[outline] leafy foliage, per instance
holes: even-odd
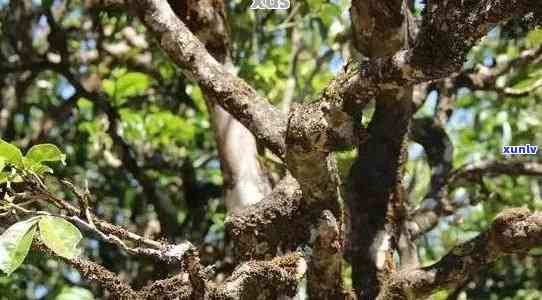
[[[126,73],[119,71],[117,72],[113,72],[114,78],[110,80],[104,80],[102,83],[104,89],[107,94],[114,100],[116,105],[121,105],[131,97],[140,94],[148,89],[149,85],[149,79],[147,75],[143,73],[137,72],[130,72]]]
[[[81,250],[76,247],[82,238],[81,232],[74,225],[62,218],[50,216],[45,216],[40,218],[39,222],[40,240],[49,248],[59,256],[71,259],[79,255]]]
[[[80,230],[63,218],[51,216],[37,216],[14,224],[4,231],[0,237],[0,269],[9,275],[21,265],[27,255],[35,235],[37,227],[39,228],[40,240],[49,248],[58,255],[70,259],[76,257],[81,251],[76,247],[82,238]],[[0,170],[4,176],[5,183],[15,180],[19,182],[29,173],[39,177],[46,173],[52,173],[52,169],[41,163],[58,161],[65,162],[66,157],[57,146],[50,144],[41,144],[31,147],[24,158],[19,148],[0,139],[0,143],[5,151],[0,152]],[[7,206],[12,206],[12,198],[4,197]],[[3,171],[6,166],[16,168],[8,173]]]
[[[27,220],[15,223],[0,235],[0,269],[9,275],[21,265],[27,255],[35,235],[37,227],[39,227],[39,236],[41,241],[50,249],[59,256],[71,259],[79,255],[81,250],[77,248],[78,243],[82,240],[82,235],[78,228],[73,225],[62,218],[49,216],[42,216],[40,217],[34,217]]]
[[[41,144],[33,146],[29,149],[25,157],[30,160],[36,163],[60,161],[65,163],[66,156],[55,145],[49,144]]]
[[[10,275],[14,271],[21,265],[29,251],[36,229],[35,225],[39,218],[33,218],[28,220],[16,223],[10,227],[0,235],[0,270]]]
[[[23,165],[23,157],[21,151],[15,146],[1,139],[0,140],[0,153],[2,153],[3,163],[2,165],[7,164],[14,165],[12,166],[18,167],[22,167]]]

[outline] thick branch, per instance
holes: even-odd
[[[186,263],[184,271],[188,272],[190,279],[185,279],[184,272],[164,280],[157,281],[145,287],[141,292],[148,300],[161,299],[195,299],[228,300],[276,299],[282,296],[294,296],[297,291],[298,283],[304,275],[306,270],[306,263],[301,253],[295,252],[266,261],[260,260],[249,261],[238,266],[231,276],[222,284],[217,285],[207,280],[205,272],[202,272],[196,256],[192,263]],[[195,282],[194,278],[199,278],[199,282]]]
[[[343,290],[341,276],[341,268],[343,248],[340,225],[330,211],[323,210],[318,225],[313,231],[313,235],[311,240],[312,252],[307,278],[308,278],[307,285],[308,294],[310,299],[344,299],[345,295]]]
[[[348,229],[349,255],[351,259],[353,280],[354,285],[359,292],[360,299],[374,299],[378,292],[380,284],[395,268],[393,253],[398,242],[405,215],[405,200],[402,180],[406,149],[406,139],[411,116],[412,105],[408,100],[400,98],[396,99],[394,95],[383,95],[376,103],[376,109],[372,120],[369,125],[369,140],[360,146],[357,158],[349,173],[350,184],[347,197],[348,213],[350,217],[350,225]]]
[[[153,299],[214,299],[249,300],[259,298],[263,295],[265,299],[273,299],[280,296],[294,296],[297,291],[298,283],[305,274],[307,267],[303,255],[297,252],[277,257],[269,261],[251,261],[241,264],[224,283],[218,286],[209,281],[199,262],[199,256],[194,247],[188,243],[169,250],[172,256],[179,258],[176,262],[182,271],[182,273],[163,280],[154,281],[137,292],[133,289],[117,275],[113,273],[96,263],[82,258],[66,259],[57,257],[78,270],[84,278],[99,284],[110,293],[116,299],[126,300]],[[33,248],[52,256],[56,256],[42,244],[38,243]]]
[[[227,217],[225,226],[235,243],[236,251],[238,256],[243,259],[254,257],[263,257],[266,255],[273,255],[277,248],[280,247],[287,249],[296,247],[303,240],[306,235],[304,226],[302,222],[305,221],[300,212],[301,200],[301,191],[297,182],[293,177],[288,175],[281,180],[272,192],[261,201],[238,212],[231,214]]]
[[[160,43],[161,47],[183,70],[187,76],[197,81],[204,91],[212,95],[219,103],[223,107],[245,126],[275,154],[282,158],[285,151],[284,141],[287,122],[285,116],[252,88],[244,81],[229,72],[209,54],[202,43],[194,36],[183,22],[179,20],[170,7],[166,0],[144,0],[142,1],[129,1],[137,10],[142,20],[153,33]]]
[[[121,239],[126,236],[135,236],[135,234],[126,234],[119,230],[108,230],[103,232],[98,228],[111,228],[111,226],[103,226],[103,222],[89,215],[94,222],[84,220],[76,215],[55,215],[64,218],[91,232],[95,233],[103,240],[116,245],[131,254],[150,257],[177,266],[182,273],[188,275],[188,280],[184,280],[182,275],[151,283],[138,292],[134,290],[116,275],[95,263],[81,258],[69,259],[63,259],[80,271],[85,278],[97,282],[110,292],[117,299],[250,299],[254,299],[265,293],[270,299],[283,295],[295,296],[299,281],[304,275],[307,268],[302,254],[297,252],[278,257],[268,261],[251,261],[241,264],[232,275],[223,285],[216,286],[209,281],[207,273],[200,263],[198,251],[191,243],[187,242],[176,245],[170,245],[154,242],[150,243],[141,239],[135,239],[158,248],[128,247]],[[60,199],[53,198],[50,194],[43,195],[39,193],[39,184],[28,184],[31,194],[39,199],[46,199],[74,214],[80,214],[79,210]],[[31,211],[12,202],[12,208],[25,214],[48,215],[54,215],[44,211]],[[50,250],[38,243],[34,247],[52,255]]]
[[[352,23],[353,38],[356,49],[368,57],[381,57],[390,55],[394,53],[399,49],[404,48],[405,44],[412,37],[406,36],[415,32],[409,32],[408,26],[413,24],[413,17],[408,9],[403,6],[404,0],[370,0],[368,1],[352,1],[352,6],[350,10]],[[405,18],[411,19],[405,23]]]
[[[364,29],[364,33],[356,32],[356,38],[361,51],[375,56],[361,63],[352,63],[345,65],[345,71],[338,76],[323,93],[320,102],[326,103],[322,107],[330,107],[320,119],[345,121],[354,123],[361,109],[371,100],[387,90],[396,90],[419,83],[446,77],[460,69],[470,48],[496,24],[515,16],[521,16],[540,8],[540,4],[527,0],[488,0],[476,2],[452,1],[436,4],[431,2],[426,10],[423,23],[417,35],[411,17],[407,18],[408,24],[403,35],[389,35],[395,38],[416,36],[416,40],[412,42],[403,40],[403,50],[389,48],[386,40],[382,49],[384,56],[377,55],[378,38],[371,38],[365,35],[374,29],[363,28],[363,25],[377,26],[380,22],[364,24],[364,15],[370,19],[382,15],[386,20],[398,14],[390,9],[399,7],[399,1],[388,0],[382,3],[359,1],[354,2],[352,13],[354,27],[357,31]],[[342,139],[341,143],[326,143],[327,149],[335,149],[338,144],[343,148],[357,141],[353,139]],[[356,132],[341,130],[340,136],[357,136]],[[307,124],[306,132],[315,131],[315,125]],[[329,129],[325,126],[319,125],[323,132],[334,131],[333,126]],[[322,140],[327,142],[327,133]],[[382,32],[388,32],[385,27]],[[366,9],[378,10],[373,12]]]
[[[247,299],[275,299],[281,296],[295,296],[299,282],[306,272],[307,266],[302,254],[298,253],[292,253],[287,255],[277,257],[269,261],[250,261],[239,266],[223,285],[214,291],[210,299],[226,299],[230,300]]]
[[[485,0],[481,1],[449,1],[445,2],[429,1],[425,9],[425,15],[421,29],[410,57],[410,65],[420,74],[413,74],[415,78],[419,76],[428,78],[442,77],[461,68],[468,50],[495,25],[512,17],[521,16],[533,11],[541,6],[540,2],[527,0]]]
[[[143,299],[140,294],[131,288],[130,285],[122,280],[115,274],[98,264],[89,260],[82,258],[67,259],[57,256],[43,244],[35,242],[33,248],[38,251],[62,260],[77,270],[85,279],[96,282],[110,293],[114,297],[117,299],[128,300],[138,300]]]
[[[376,98],[376,109],[368,129],[368,138],[366,143],[358,144],[359,148],[358,156],[350,172],[350,183],[347,201],[350,219],[348,231],[353,284],[361,299],[374,299],[380,287],[380,283],[394,270],[393,253],[395,248],[400,245],[399,236],[403,226],[405,199],[403,195],[402,177],[404,157],[405,138],[408,131],[412,107],[412,90],[408,85],[391,87],[387,89],[372,88],[360,79],[359,74],[363,73],[366,66],[362,64],[358,70],[354,69],[348,82],[339,93],[343,95],[344,106],[352,110],[350,114],[356,116],[370,99]],[[391,55],[401,49],[409,49],[416,30],[412,15],[404,0],[369,1],[352,1],[351,16],[356,49],[369,58],[369,62]]]
[[[522,208],[506,209],[498,215],[489,229],[472,240],[456,247],[438,262],[430,266],[413,270],[405,270],[394,274],[377,299],[385,300],[414,299],[424,299],[438,290],[456,287],[487,264],[491,263],[501,256],[516,253],[525,253],[531,249],[542,245],[542,213],[531,213],[528,209]]]
[[[362,63],[360,67],[343,86],[339,94],[347,94],[362,91],[359,95],[359,102],[367,102],[382,90],[399,88],[403,86],[446,77],[460,69],[465,59],[468,50],[496,24],[515,16],[522,16],[540,7],[540,3],[528,0],[487,0],[478,2],[468,1],[428,2],[423,22],[412,49],[401,50],[390,56],[373,58],[366,62]]]
[[[340,180],[335,159],[332,153],[313,147],[326,140],[326,131],[322,129],[314,134],[308,134],[304,130],[307,124],[310,124],[316,120],[327,120],[320,118],[315,118],[309,113],[311,106],[291,110],[287,139],[287,148],[286,159],[287,167],[298,182],[303,196],[303,213],[305,220],[305,226],[309,225],[309,231],[318,233],[309,260],[309,270],[307,279],[310,299],[337,299],[343,292],[342,284],[341,267],[343,248],[343,238],[342,234],[343,214],[342,197],[340,191]],[[348,120],[342,124],[354,124]]]

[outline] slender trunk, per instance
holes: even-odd
[[[212,120],[224,183],[225,202],[228,212],[233,212],[261,200],[271,189],[258,158],[258,149],[256,141],[251,132],[218,104],[211,94],[204,91],[208,110]],[[233,67],[231,61],[230,44],[225,1],[194,0],[192,1],[169,1],[174,11],[188,26],[205,45],[207,49],[217,61],[225,65],[228,71],[233,73]]]
[[[264,196],[270,192],[271,188],[266,176],[258,159],[258,153],[256,141],[253,135],[240,123],[236,120],[210,97],[206,95],[208,108],[211,114],[221,166],[224,183],[225,201],[228,212],[232,212],[260,201]]]

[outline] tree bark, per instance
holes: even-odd
[[[389,99],[384,97],[377,100],[375,113],[369,127],[369,138],[367,142],[360,146],[357,159],[351,169],[349,180],[350,190],[348,194],[348,213],[350,217],[350,224],[348,241],[352,267],[352,279],[361,299],[374,299],[378,294],[380,285],[395,269],[393,255],[399,241],[402,223],[406,214],[404,205],[405,197],[402,183],[406,141],[410,119],[411,103],[406,99]]]
[[[470,241],[457,246],[448,254],[435,264],[426,267],[414,269],[407,269],[396,273],[390,278],[377,300],[388,300],[424,299],[440,289],[453,288],[459,286],[473,274],[477,272],[483,267],[494,261],[501,256],[516,253],[525,253],[542,243],[542,213],[532,213],[527,209],[523,208],[505,209],[498,215],[489,229]]]
[[[412,89],[408,86],[397,86],[396,89],[375,92],[376,109],[368,129],[368,140],[359,145],[357,158],[350,171],[347,199],[349,221],[348,236],[350,262],[352,266],[352,281],[360,299],[376,299],[381,285],[396,269],[393,255],[399,246],[401,234],[405,232],[403,224],[406,213],[406,200],[402,183],[407,137],[412,111]],[[354,1],[351,10],[355,47],[362,54],[373,59],[390,55],[402,48],[407,50],[415,33],[414,20],[404,0],[388,0],[384,1]],[[415,249],[409,249],[408,239],[402,239],[403,248],[415,253]]]

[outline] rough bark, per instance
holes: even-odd
[[[542,244],[542,213],[532,213],[527,209],[523,208],[505,209],[497,216],[489,229],[475,238],[463,244],[457,246],[439,261],[433,265],[417,269],[410,269],[395,273],[387,283],[382,293],[377,299],[382,300],[424,299],[440,289],[453,288],[461,284],[484,266],[494,261],[501,256],[516,253],[525,253],[531,249]]]
[[[340,182],[335,159],[330,151],[320,148],[330,136],[325,134],[311,134],[306,131],[307,127],[315,129],[320,126],[312,124],[316,121],[320,121],[325,124],[327,120],[323,118],[314,118],[313,112],[321,112],[323,107],[305,106],[291,110],[286,140],[287,147],[286,158],[286,164],[293,177],[298,181],[303,197],[303,207],[302,212],[307,220],[306,224],[310,224],[308,228],[311,232],[311,238],[309,242],[311,253],[309,260],[307,278],[308,294],[311,299],[327,299],[340,298],[343,294],[341,268],[344,239],[343,232],[343,216],[342,197],[340,191]],[[318,132],[326,131],[322,127]]]
[[[448,1],[444,3],[429,3],[424,14],[424,20],[415,41],[411,42],[410,22],[391,22],[396,31],[397,36],[402,37],[403,43],[390,44],[404,49],[385,49],[383,56],[374,56],[360,63],[351,61],[323,93],[319,101],[294,109],[287,118],[253,91],[245,82],[230,74],[206,52],[204,48],[183,23],[176,18],[163,0],[146,0],[134,2],[143,21],[159,40],[161,46],[184,71],[188,76],[199,82],[206,92],[214,95],[216,100],[279,157],[285,159],[287,167],[299,184],[302,194],[300,212],[309,213],[304,226],[316,230],[334,226],[318,226],[322,211],[329,210],[340,225],[341,213],[339,187],[331,151],[345,148],[360,142],[359,113],[366,103],[376,97],[376,111],[370,126],[368,142],[360,144],[358,164],[352,170],[353,186],[351,208],[356,217],[352,225],[355,243],[364,246],[353,250],[352,262],[357,268],[353,274],[356,287],[361,287],[362,298],[375,299],[380,285],[393,268],[392,251],[398,241],[405,215],[401,178],[404,147],[413,106],[410,102],[411,85],[444,77],[459,69],[467,52],[494,24],[514,16],[520,16],[541,5],[525,0],[506,1],[502,0],[473,1]],[[385,6],[375,3],[365,8],[385,12],[394,11],[387,18],[397,18],[397,11],[408,5],[398,1],[385,1]],[[332,252],[322,248],[323,255],[309,263],[309,274],[320,267],[317,260],[336,257]],[[312,240],[313,250],[321,244],[317,240],[334,235],[325,230],[321,236]],[[330,276],[314,287],[335,288]],[[256,226],[242,226],[240,233],[247,227],[252,237],[259,235]],[[363,4],[358,0],[352,4],[362,9]],[[267,217],[261,216],[255,219],[265,223]],[[377,48],[377,35],[372,42]],[[450,51],[439,51],[445,46]],[[319,289],[310,292],[319,295]],[[380,16],[371,12],[367,16]],[[278,224],[273,220],[268,220],[270,224]],[[370,21],[364,26],[374,26]],[[287,209],[283,215],[291,215]],[[377,273],[387,275],[380,278]]]
[[[63,260],[78,270],[85,278],[96,282],[106,289],[114,299],[247,299],[275,299],[279,297],[295,295],[300,280],[305,274],[307,266],[302,252],[292,252],[266,260],[253,260],[240,264],[233,273],[223,284],[215,284],[209,278],[209,273],[201,265],[198,250],[189,242],[175,244],[153,241],[129,232],[122,228],[102,220],[91,214],[87,214],[85,218],[80,217],[82,208],[75,207],[63,199],[49,192],[44,185],[40,185],[32,178],[26,179],[20,188],[25,190],[24,196],[20,196],[14,201],[17,203],[31,199],[35,200],[39,199],[60,208],[66,214],[56,214],[39,210],[30,210],[16,204],[12,207],[23,214],[34,216],[53,215],[64,219],[84,230],[95,234],[100,240],[113,245],[133,256],[145,257],[177,267],[180,272],[166,279],[151,282],[139,290],[134,289],[117,275],[96,263],[79,257],[71,259],[61,258],[37,240],[34,244],[34,249]],[[78,192],[74,186],[70,184],[77,198],[82,198],[87,196]],[[13,189],[8,189],[9,195],[15,198]],[[137,246],[131,247],[132,242]]]
[[[352,1],[352,6],[350,10],[352,22],[353,39],[356,49],[361,52],[364,56],[372,58],[377,57],[389,56],[405,46],[405,38],[410,38],[404,35],[409,34],[408,30],[403,30],[405,26],[404,22],[405,18],[403,7],[403,0],[385,0],[383,1],[373,0],[367,1]]]
[[[350,218],[349,241],[350,262],[352,266],[352,279],[361,299],[374,299],[378,295],[380,283],[396,269],[393,260],[393,252],[399,240],[402,225],[405,215],[403,185],[402,187],[403,167],[405,156],[405,146],[411,114],[410,115],[411,104],[407,99],[381,98],[377,101],[375,113],[369,127],[369,138],[367,142],[360,146],[357,158],[350,172],[349,190],[347,198],[348,212]]]
[[[374,299],[378,294],[380,285],[396,268],[393,258],[394,251],[401,245],[404,250],[409,249],[408,239],[403,239],[400,244],[401,233],[405,232],[403,224],[405,212],[405,198],[402,183],[404,155],[412,108],[412,89],[406,85],[387,90],[372,90],[376,103],[376,109],[368,129],[368,138],[363,144],[359,144],[358,156],[350,172],[347,200],[349,221],[348,236],[350,262],[352,266],[352,281],[360,299]],[[401,49],[408,49],[415,34],[414,20],[405,2],[401,0],[389,0],[385,1],[356,1],[352,3],[351,14],[355,47],[360,53],[372,59],[389,56]]]
[[[347,293],[343,290],[341,269],[343,250],[343,241],[341,223],[336,220],[333,213],[327,210],[323,210],[316,228],[312,229],[311,235],[312,254],[307,275],[307,289],[310,299],[346,299]]]
[[[212,57],[201,42],[175,14],[166,0],[145,0],[143,1],[133,1],[134,6],[145,24],[158,40],[162,49],[179,65],[188,77],[198,82],[205,93],[212,97],[241,123],[246,127],[276,155],[282,158],[285,151],[284,141],[287,124],[286,117],[244,81],[228,71],[225,67]]]
[[[230,278],[211,295],[210,299],[229,299],[233,300],[242,299],[259,299],[263,300],[268,299],[276,299],[282,296],[295,296],[299,281],[305,274],[307,267],[303,257],[300,253],[293,253],[285,256],[279,256],[269,261],[254,261],[243,264],[234,271]]]
[[[286,119],[279,111],[256,94],[254,90],[243,81],[228,72],[216,60],[212,58],[200,42],[190,31],[174,14],[166,1],[138,1],[137,6],[142,19],[160,41],[162,47],[183,70],[192,78],[199,82],[205,92],[210,94],[228,111],[257,136],[269,148],[282,158],[287,151],[287,165],[293,176],[299,181],[305,202],[311,207],[310,224],[317,226],[317,220],[322,209],[328,209],[333,212],[335,218],[341,222],[342,218],[340,204],[339,183],[333,159],[328,151],[314,150],[313,144],[306,147],[301,143],[307,136],[299,135],[299,127],[304,118],[298,118],[299,114],[292,113],[287,125]],[[334,278],[330,287],[327,282],[317,285],[323,289],[336,287]],[[340,277],[340,263],[336,263],[337,270],[328,277]],[[317,165],[315,174],[307,173],[311,165]],[[285,139],[291,140],[291,145],[285,147]],[[288,128],[289,135],[285,136]]]
[[[448,76],[460,69],[469,49],[495,25],[515,16],[522,16],[539,8],[542,4],[527,0],[506,1],[502,0],[486,0],[477,2],[467,1],[448,1],[444,3],[429,2],[424,13],[423,21],[415,40],[410,48],[400,50],[388,56],[372,58],[362,63],[360,67],[342,87],[341,92],[346,93],[362,90],[360,101],[369,101],[383,90],[392,90],[407,85],[411,85]]]
[[[229,215],[226,220],[226,228],[231,237],[235,241],[236,253],[240,259],[245,260],[252,258],[262,258],[268,256],[272,256],[276,254],[277,249],[295,249],[302,241],[307,240],[307,234],[303,225],[306,220],[301,213],[301,191],[297,182],[293,177],[288,175],[277,184],[272,192],[261,201],[242,210]]]

